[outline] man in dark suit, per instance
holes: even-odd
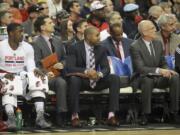
[[[151,112],[151,97],[153,88],[164,88],[169,87],[170,89],[170,100],[171,102],[170,107],[170,111],[172,118],[178,117],[177,113],[179,109],[179,75],[174,71],[168,69],[163,55],[163,51],[162,44],[160,41],[156,40],[156,29],[154,25],[151,21],[147,20],[146,20],[139,22],[138,28],[139,32],[141,35],[141,37],[131,45],[130,51],[134,68],[134,71],[139,81],[139,85],[142,91],[142,115],[140,124],[144,125],[147,124],[147,117]]]
[[[118,57],[122,60],[123,60],[127,57],[130,56],[130,51],[129,53],[130,48],[130,44],[134,41],[133,40],[126,38],[122,37],[123,32],[122,25],[121,23],[115,23],[110,25],[110,35],[112,35],[100,43],[107,49],[107,55],[109,56],[113,56]],[[120,55],[118,54],[119,52],[120,54]]]
[[[92,26],[86,29],[84,34],[85,38],[82,42],[77,43],[72,49],[68,58],[67,64],[68,73],[79,73],[83,74],[83,76],[73,75],[69,77],[69,89],[70,107],[72,114],[72,126],[75,127],[80,126],[78,113],[79,111],[79,92],[82,90],[101,90],[105,88],[109,88],[109,107],[108,124],[112,126],[114,126],[118,124],[117,120],[115,118],[115,112],[118,111],[119,107],[119,97],[120,81],[118,76],[109,74],[110,70],[107,58],[105,49],[103,47],[99,45],[100,40],[99,33],[98,29]]]
[[[35,40],[33,45],[35,53],[35,59],[37,67],[43,68],[42,67],[42,65],[41,60],[45,58],[53,53],[56,53],[58,57],[59,62],[54,65],[54,68],[60,70],[61,70],[61,76],[55,76],[53,72],[47,72],[47,74],[49,78],[49,87],[56,92],[57,102],[57,120],[56,118],[58,126],[63,126],[64,123],[63,118],[67,111],[66,94],[66,86],[67,88],[66,82],[63,77],[63,69],[65,65],[65,51],[60,39],[58,37],[52,36],[51,36],[54,31],[54,25],[52,20],[47,16],[41,16],[40,18],[39,16],[35,22],[34,26],[37,32],[41,33],[40,34]]]

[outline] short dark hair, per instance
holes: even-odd
[[[70,11],[71,13],[70,8],[72,8],[74,3],[80,3],[76,0],[73,0],[69,2],[68,3],[66,7],[66,11],[70,13]]]
[[[81,26],[84,22],[88,22],[87,21],[86,19],[81,19],[79,20],[74,23],[73,24],[73,29],[77,34],[77,28]]]
[[[11,23],[7,26],[7,30],[8,34],[13,31],[14,31],[19,27],[23,28],[21,27],[23,27],[21,24],[17,23]]]
[[[49,18],[49,16],[39,16],[36,20],[34,24],[34,28],[35,32],[41,32],[41,26],[45,24],[45,21],[43,21],[47,18]]]

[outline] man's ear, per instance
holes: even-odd
[[[147,36],[148,35],[148,31],[144,31],[142,32],[141,33],[142,36]]]
[[[78,26],[77,28],[77,32],[81,31],[81,30]]]
[[[166,28],[165,24],[164,26],[163,24],[161,27],[162,30],[165,30]]]
[[[45,28],[42,24],[40,28],[41,28],[41,30],[42,32]]]

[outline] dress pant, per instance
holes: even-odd
[[[179,93],[180,89],[179,82],[179,75],[175,75],[170,78],[160,77],[142,77],[140,80],[140,84],[142,92],[142,113],[149,114],[151,113],[151,100],[152,92],[153,88],[161,88],[161,89],[169,87],[170,89],[170,93],[169,91],[170,97],[170,110],[172,113],[177,112],[178,112],[179,108]]]
[[[57,102],[56,103],[57,107],[56,108],[57,113],[63,112],[67,112],[67,93],[66,95],[67,91],[67,84],[65,80],[61,77],[56,77],[50,80],[49,81],[49,88],[54,91],[55,91],[56,95]]]
[[[120,82],[120,78],[118,76],[110,74],[110,75],[107,76],[97,81],[96,84],[95,88],[93,90],[90,86],[90,82],[89,79],[85,79],[80,77],[74,76],[69,77],[68,81],[69,85],[69,93],[70,109],[72,113],[78,113],[80,111],[79,106],[79,97],[80,91],[86,90],[93,91],[98,91],[102,90],[106,88],[109,88],[109,110],[110,112],[114,112],[119,110],[119,98]]]

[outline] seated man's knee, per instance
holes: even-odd
[[[70,82],[71,83],[75,83],[76,84],[81,82],[81,78],[76,76],[72,76],[69,78]]]
[[[179,76],[180,78],[179,74],[176,74],[172,76],[171,79],[174,80],[179,80]]]
[[[35,97],[31,99],[33,100],[31,101],[36,102],[45,102],[45,98],[41,97]]]
[[[62,86],[66,86],[67,85],[66,80],[60,77],[58,77],[56,81],[57,84]]]
[[[109,75],[109,80],[112,82],[119,82],[120,84],[120,77],[116,75],[112,74]]]

